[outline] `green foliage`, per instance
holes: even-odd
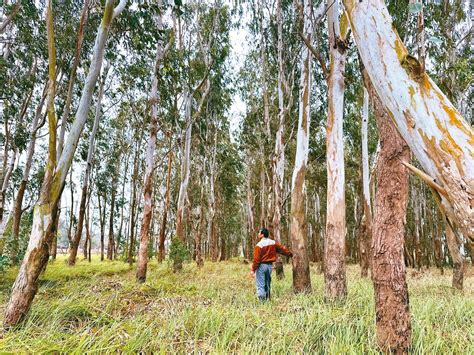
[[[191,264],[185,265],[181,273],[173,273],[164,265],[158,265],[155,260],[149,263],[149,271],[146,284],[136,284],[135,270],[130,270],[127,264],[117,261],[100,263],[96,255],[91,264],[80,259],[74,268],[66,268],[61,257],[41,275],[41,284],[34,306],[21,328],[3,333],[0,342],[0,352],[39,353],[47,352],[70,353],[92,352],[162,353],[277,353],[380,354],[376,345],[373,291],[370,279],[360,279],[358,266],[348,266],[349,296],[344,306],[326,304],[323,299],[323,276],[316,273],[317,265],[311,266],[313,294],[294,296],[290,276],[282,281],[272,281],[272,300],[264,305],[256,301],[254,280],[248,276],[248,266],[238,261],[206,263],[202,270]],[[436,271],[429,271],[408,278],[410,293],[410,306],[413,316],[413,337],[411,354],[469,354],[474,352],[474,287],[471,276],[466,280],[464,293],[453,291],[450,286],[451,271],[442,276]],[[0,282],[0,304],[5,305],[17,269],[9,269]],[[286,274],[291,276],[291,267],[285,266]]]
[[[172,237],[171,242],[169,253],[169,262],[170,266],[172,262],[173,267],[176,265],[182,265],[183,262],[191,260],[190,259],[190,254],[186,247],[186,245],[179,239],[175,237]]]
[[[9,267],[11,262],[9,257],[5,255],[0,255],[0,272],[2,273]]]

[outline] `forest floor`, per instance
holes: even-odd
[[[200,270],[193,264],[186,264],[180,274],[173,274],[165,264],[150,263],[147,283],[139,285],[135,281],[135,269],[120,261],[101,262],[95,257],[91,264],[82,260],[73,268],[66,266],[64,257],[49,265],[41,280],[41,286],[30,313],[20,328],[11,330],[0,335],[0,353],[9,352],[140,352],[187,353],[192,352],[229,353],[290,353],[299,352],[339,354],[344,353],[378,353],[375,341],[373,290],[370,280],[359,278],[359,266],[348,266],[348,280],[349,294],[345,304],[335,305],[326,304],[323,299],[323,276],[317,273],[318,265],[311,266],[313,291],[310,295],[293,295],[291,285],[291,266],[285,266],[286,277],[282,282],[273,277],[272,300],[264,305],[256,301],[253,280],[249,274],[249,266],[238,260],[218,263],[209,262]],[[409,269],[408,276],[413,331],[412,352],[418,354],[474,354],[474,270],[470,267],[463,294],[450,288],[451,270],[446,270],[444,277],[435,269],[419,273]],[[0,322],[3,316],[6,301],[17,270],[11,269],[0,277]]]

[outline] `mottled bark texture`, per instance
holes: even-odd
[[[327,173],[327,202],[326,229],[324,278],[325,282],[325,298],[329,301],[340,301],[346,298],[347,292],[345,257],[345,232],[346,227],[345,218],[345,178],[344,155],[343,120],[344,106],[344,78],[347,44],[345,40],[347,25],[343,27],[344,22],[339,23],[339,0],[334,1],[328,0],[328,22],[330,49],[330,70],[328,80],[328,114],[326,127],[327,145],[326,155]]]
[[[471,126],[461,115],[450,101],[424,71],[423,65],[415,58],[409,54],[394,28],[385,3],[381,0],[360,1],[352,0],[344,0],[345,9],[350,22],[352,33],[358,48],[361,59],[380,98],[389,111],[396,128],[407,143],[426,174],[417,174],[439,194],[440,205],[444,213],[464,235],[474,241],[474,132]]]
[[[303,48],[301,56],[301,71],[299,101],[299,111],[296,156],[292,179],[291,205],[290,222],[290,235],[293,254],[292,262],[293,270],[293,289],[295,293],[306,292],[311,291],[311,284],[308,251],[308,245],[307,226],[305,206],[306,193],[305,188],[305,175],[309,149],[310,111],[311,65],[311,55],[308,48]],[[304,22],[304,35],[311,39],[312,37],[312,30],[310,25],[312,10],[312,5],[310,0],[305,0],[302,17]]]

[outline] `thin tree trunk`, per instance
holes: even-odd
[[[153,206],[152,196],[153,190],[153,181],[154,159],[156,145],[158,106],[158,85],[161,62],[164,54],[163,43],[159,40],[157,47],[154,73],[152,83],[150,98],[151,111],[150,120],[150,137],[148,143],[146,154],[144,184],[144,205],[143,216],[140,234],[140,243],[138,257],[136,278],[138,282],[145,282],[146,278],[148,258],[148,241],[149,229],[152,216]],[[157,19],[157,25],[158,31],[162,31],[162,17],[160,12]],[[158,3],[161,12],[161,0]]]
[[[369,110],[369,96],[366,88],[364,86],[364,95],[363,112],[361,133],[362,139],[362,171],[363,193],[363,229],[365,233],[361,235],[362,240],[360,240],[361,262],[361,277],[367,277],[370,266],[370,257],[371,255],[370,250],[372,235],[372,220],[371,201],[369,183],[369,165],[368,142],[368,132]]]
[[[98,198],[99,215],[100,233],[100,260],[104,262],[104,252],[105,228],[106,212],[106,208],[107,202],[106,195],[104,192],[103,199],[103,206],[102,208],[101,199],[101,194],[98,192],[97,196]]]
[[[184,149],[181,168],[181,181],[178,198],[176,218],[176,229],[175,234],[178,239],[184,243],[185,242],[184,223],[185,201],[186,201],[187,189],[189,181],[190,169],[190,156],[192,132],[192,125],[193,125],[191,112],[192,108],[192,97],[187,91],[184,95],[186,123]]]
[[[330,301],[339,301],[345,299],[347,292],[345,261],[345,188],[343,120],[344,102],[344,78],[346,55],[345,28],[340,29],[339,16],[339,0],[334,1],[328,0],[328,20],[330,51],[330,71],[328,79],[328,113],[326,130],[327,134],[327,203],[326,226],[325,259],[325,267],[324,271],[325,281],[325,298]]]
[[[13,264],[16,265],[18,261],[18,239],[21,219],[23,211],[22,209],[23,199],[29,179],[32,164],[36,141],[37,133],[41,125],[39,121],[42,115],[42,110],[46,97],[48,86],[48,84],[46,84],[40,101],[36,109],[31,126],[31,130],[30,139],[27,150],[27,154],[21,182],[15,200],[13,211],[13,221],[12,242],[11,259]]]
[[[83,227],[86,207],[86,203],[89,193],[89,183],[92,166],[92,160],[94,151],[95,137],[98,129],[101,113],[102,100],[104,91],[104,87],[107,70],[106,68],[105,71],[104,76],[100,84],[93,127],[89,139],[88,156],[87,154],[86,168],[82,188],[78,220],[76,231],[71,244],[70,255],[68,261],[69,266],[75,265],[79,244],[82,237]]]
[[[107,253],[107,257],[108,261],[113,259],[114,249],[114,220],[115,204],[117,184],[118,169],[116,169],[116,172],[114,177],[112,181],[111,201],[110,208],[109,221],[108,240]]]
[[[284,175],[285,157],[284,134],[285,124],[284,89],[283,50],[283,29],[281,9],[281,0],[277,0],[277,5],[278,49],[278,112],[279,124],[275,139],[275,149],[273,165],[274,170],[273,177],[274,204],[273,223],[273,237],[276,242],[281,243],[281,225],[282,195]],[[284,278],[284,271],[282,262],[279,255],[274,265],[278,280]]]
[[[408,196],[408,171],[401,163],[410,159],[410,152],[407,145],[391,122],[389,113],[377,95],[366,73],[364,71],[364,82],[374,102],[374,107],[381,147],[376,170],[377,188],[375,198],[376,214],[375,212],[372,246],[372,274],[375,296],[377,343],[386,353],[407,353],[411,340],[411,318],[409,310],[409,299],[406,281],[406,269],[404,261],[404,242],[405,218]]]
[[[210,169],[209,185],[208,206],[209,211],[208,218],[208,239],[210,243],[210,250],[211,258],[212,262],[216,262],[218,258],[218,244],[216,228],[215,217],[216,212],[215,189],[215,173],[216,165],[217,143],[217,127],[214,136],[214,142],[211,160]]]
[[[450,223],[446,223],[446,237],[449,251],[451,255],[453,262],[453,270],[452,287],[461,290],[463,289],[464,270],[464,266],[463,257],[460,251],[458,242],[455,234],[451,227]]]
[[[309,148],[310,112],[311,72],[311,57],[310,50],[306,47],[302,49],[301,62],[300,94],[299,103],[299,113],[296,154],[292,180],[290,227],[290,233],[293,256],[292,260],[293,272],[293,289],[295,293],[306,292],[311,292],[311,284],[308,253],[308,246],[307,225],[305,213],[305,177]],[[310,40],[312,36],[311,23],[312,5],[310,0],[304,0],[303,16],[304,22],[304,35]]]
[[[79,26],[76,38],[76,49],[74,59],[72,64],[69,78],[68,87],[66,98],[61,119],[61,126],[58,143],[57,150],[59,155],[61,155],[64,145],[64,141],[67,124],[70,112],[70,110],[77,70],[80,60],[84,35],[84,31],[85,25],[87,21],[89,12],[89,6],[90,0],[84,0],[84,4],[79,22]]]
[[[172,139],[169,133],[169,143],[168,162],[168,166],[166,182],[165,202],[162,221],[160,230],[159,241],[159,245],[158,262],[160,263],[164,260],[165,256],[165,238],[166,234],[167,218],[170,202],[170,184],[172,168],[173,153],[172,150]]]
[[[133,257],[135,249],[135,226],[136,222],[135,213],[137,203],[136,199],[137,195],[137,191],[138,167],[139,169],[138,162],[139,150],[137,145],[135,152],[133,174],[131,183],[132,185],[131,193],[132,195],[131,200],[132,200],[131,204],[130,217],[130,227],[128,255],[128,262],[131,267],[133,263]]]

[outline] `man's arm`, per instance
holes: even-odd
[[[258,266],[261,261],[261,256],[260,254],[261,248],[257,246],[255,246],[254,251],[254,255],[252,267],[252,272],[255,272],[258,267]]]
[[[281,244],[280,243],[276,243],[276,249],[277,253],[290,257],[294,256],[293,255],[293,253],[287,248]]]

